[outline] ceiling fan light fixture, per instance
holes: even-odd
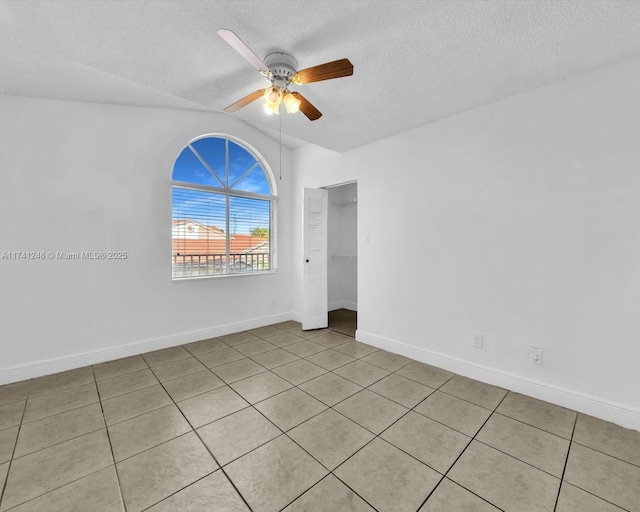
[[[283,99],[287,112],[288,113],[297,113],[300,108],[301,101],[294,96],[294,95],[287,91],[284,96]]]
[[[264,112],[268,115],[279,114],[279,103],[272,103],[268,102],[263,105]]]
[[[282,100],[282,91],[277,86],[273,86],[266,89],[264,95],[266,101],[270,104],[274,104],[279,105]]]
[[[260,89],[249,94],[225,108],[225,112],[235,112],[263,96],[266,102],[263,107],[267,114],[279,114],[280,104],[284,102],[288,113],[295,113],[300,111],[312,122],[323,116],[321,112],[298,92],[292,94],[288,90],[288,85],[292,83],[300,85],[339,78],[353,75],[353,64],[346,58],[333,61],[299,70],[297,60],[286,52],[276,51],[268,54],[263,61],[232,31],[227,29],[218,29],[218,35],[254,67],[258,70],[271,86],[265,89]]]

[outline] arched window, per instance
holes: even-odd
[[[207,135],[193,140],[182,150],[175,163],[172,178],[172,275],[174,280],[199,277],[270,272],[276,270],[275,247],[276,192],[271,173],[262,157],[239,141],[225,136],[211,136]]]

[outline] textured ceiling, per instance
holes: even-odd
[[[325,115],[312,123],[301,114],[266,117],[258,100],[234,115],[275,137],[281,121],[285,142],[292,147],[311,142],[340,152],[524,91],[640,54],[640,1],[268,1],[22,1],[0,1],[0,94],[217,112],[241,97],[266,85],[263,77],[215,34],[218,27],[234,30],[261,58],[276,48],[291,53],[302,68],[346,57],[354,64],[354,76],[296,87]]]

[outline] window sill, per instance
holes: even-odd
[[[239,273],[212,275],[203,276],[183,277],[176,278],[172,276],[172,282],[176,283],[177,282],[196,281],[201,280],[218,279],[229,278],[242,277],[253,276],[251,277],[259,276],[277,274],[277,270],[271,270],[269,271],[253,272]]]

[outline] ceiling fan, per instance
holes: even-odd
[[[274,52],[267,55],[263,62],[232,30],[220,29],[216,32],[221,37],[260,72],[271,85],[266,88],[258,90],[244,97],[225,108],[225,112],[231,113],[236,111],[261,97],[265,99],[264,109],[267,114],[278,114],[283,102],[288,113],[294,113],[300,111],[311,121],[319,119],[323,114],[298,92],[289,90],[289,84],[300,85],[353,75],[353,66],[348,59],[342,59],[311,67],[298,71],[296,59],[285,52]]]

